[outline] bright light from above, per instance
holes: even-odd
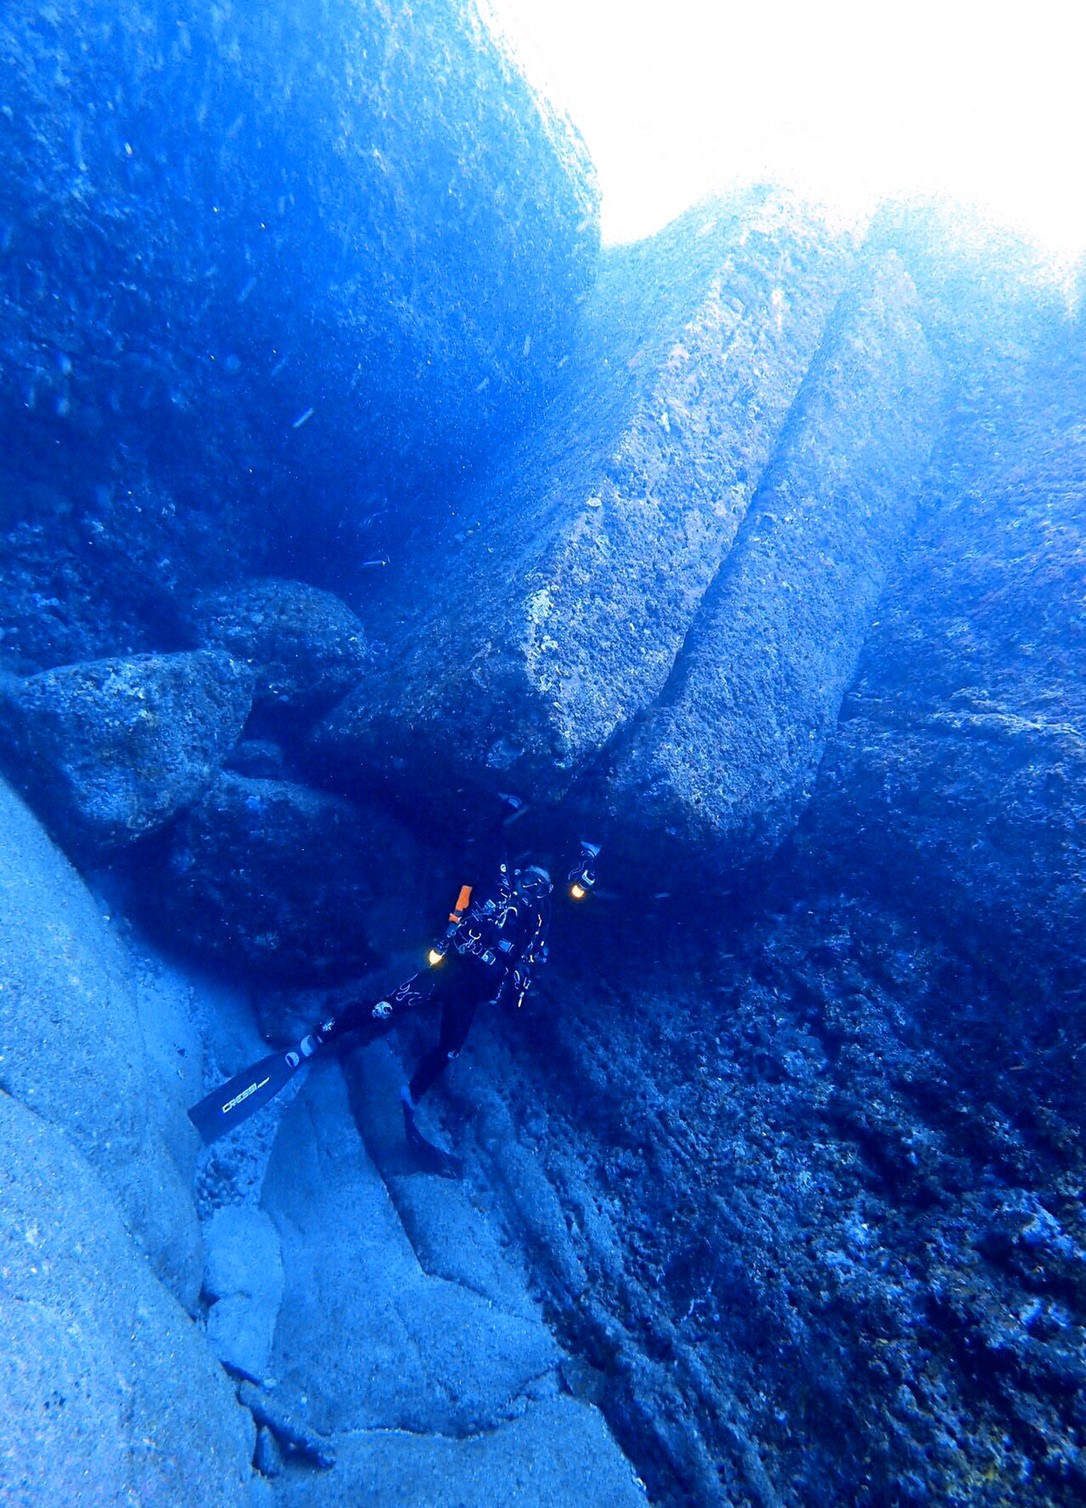
[[[783,182],[858,217],[883,198],[949,197],[1025,234],[1046,252],[1065,260],[1086,252],[1086,0],[772,0],[659,0],[489,0],[492,24],[505,35],[532,82],[577,123],[600,174],[604,240],[613,243],[647,236],[703,197],[755,182]]]

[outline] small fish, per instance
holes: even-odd
[[[312,416],[315,411],[313,407],[310,407],[297,417],[293,422],[291,427],[296,430],[303,426]]]

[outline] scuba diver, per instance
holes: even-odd
[[[295,1047],[269,1055],[220,1086],[188,1112],[205,1142],[211,1143],[277,1095],[302,1063],[325,1045],[352,1032],[365,1032],[364,1042],[385,1034],[403,1013],[434,1002],[442,1006],[438,1036],[400,1092],[407,1141],[426,1167],[450,1176],[456,1171],[455,1159],[422,1136],[415,1119],[418,1103],[463,1048],[479,1006],[489,1002],[519,1009],[529,989],[534,969],[546,960],[552,884],[549,872],[538,863],[515,869],[506,858],[497,863],[492,883],[484,888],[462,887],[442,936],[429,950],[425,967],[379,1001],[357,1000],[310,1030]],[[583,841],[567,880],[569,897],[582,901],[595,884],[594,864],[600,846]],[[505,827],[524,811],[523,803],[516,797],[502,797],[511,814],[502,821]]]
[[[437,1042],[425,1053],[408,1083],[400,1091],[407,1141],[426,1165],[442,1173],[454,1171],[454,1159],[421,1135],[414,1118],[419,1102],[463,1048],[478,1008],[485,1003],[520,1008],[530,986],[533,968],[545,961],[552,883],[547,869],[535,864],[513,870],[503,860],[492,885],[482,892],[463,886],[442,937],[427,953],[427,970],[412,976],[376,1005],[359,1002],[314,1029],[315,1047],[367,1026],[371,1037],[380,1034],[401,1014],[436,1000],[442,1008]],[[309,1037],[300,1046],[305,1051]]]

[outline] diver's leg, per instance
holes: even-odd
[[[479,992],[465,987],[465,982],[460,982],[459,987],[445,1000],[438,1042],[422,1058],[409,1084],[404,1086],[401,1091],[406,1139],[424,1164],[431,1170],[446,1176],[458,1176],[459,1162],[449,1153],[427,1140],[418,1129],[414,1115],[418,1102],[445,1070],[450,1060],[458,1054],[466,1039],[480,1000]]]

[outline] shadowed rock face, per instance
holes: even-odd
[[[398,778],[497,789],[504,782],[538,795],[557,796],[598,752],[661,692],[707,591],[735,538],[844,285],[851,247],[785,199],[756,195],[745,201],[692,214],[650,244],[608,256],[588,306],[566,391],[542,417],[531,437],[496,465],[457,516],[439,532],[416,536],[371,608],[375,634],[386,646],[386,658],[318,730],[315,743],[323,761],[341,766],[360,757],[382,761]]]
[[[361,677],[366,660],[365,634],[361,621],[337,596],[300,582],[262,577],[199,595],[193,605],[190,630],[200,647],[221,649],[250,666],[254,673],[254,701],[260,705],[292,711],[304,711],[331,704],[348,692]]]
[[[444,0],[388,7],[345,0],[278,0],[256,7],[154,1],[62,3],[0,17],[0,59],[5,95],[0,346],[7,378],[0,404],[0,439],[20,464],[4,468],[1,565],[16,589],[11,633],[37,596],[57,601],[54,624],[25,643],[40,655],[71,639],[70,616],[92,633],[110,615],[138,649],[168,624],[170,595],[196,586],[198,560],[213,581],[292,550],[318,582],[354,581],[354,563],[381,550],[370,536],[406,503],[415,511],[461,486],[463,472],[516,427],[565,354],[573,311],[592,274],[597,238],[592,174],[576,136],[541,103],[498,50],[470,4]],[[96,560],[97,592],[83,568],[88,544]],[[38,531],[44,520],[54,538],[44,552]],[[40,664],[76,657],[62,648]]]
[[[156,926],[177,931],[201,952],[220,960],[228,969],[280,980],[329,980],[366,968],[382,953],[417,941],[426,922],[417,912],[419,857],[414,842],[386,813],[288,781],[254,779],[224,772],[178,822],[170,837],[169,855],[150,910],[159,916]]]
[[[958,415],[943,452],[943,465],[953,466],[953,487],[925,523],[914,550],[894,579],[827,754],[802,846],[820,865],[830,862],[847,830],[850,852],[870,884],[931,916],[952,916],[961,940],[981,955],[1014,960],[1023,980],[1041,980],[1079,1002],[1086,866],[1086,757],[1084,676],[1086,649],[1082,609],[1086,456],[1081,361],[1055,354],[1039,339],[1034,359],[1022,373],[1017,364]]]

